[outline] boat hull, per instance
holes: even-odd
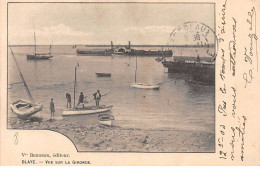
[[[113,124],[113,121],[111,120],[107,121],[99,121],[99,123],[106,126],[110,126],[110,128]]]
[[[23,99],[16,101],[11,104],[10,107],[11,105],[11,110],[20,118],[27,118],[32,115],[42,110],[43,106],[43,105],[36,103],[37,104],[32,104],[30,101],[22,100]]]
[[[134,88],[147,89],[159,89],[159,85],[152,85],[141,83],[132,83],[131,82],[130,87]]]
[[[96,73],[96,76],[99,77],[111,77],[111,73]]]
[[[188,82],[205,84],[211,85],[214,85],[215,83],[215,63],[205,62],[184,61],[183,61],[163,61],[162,63],[164,67],[168,68],[168,72],[171,73],[187,74],[186,79]]]
[[[34,55],[27,55],[27,60],[47,60],[53,57],[52,55],[44,54],[36,54]]]
[[[84,115],[98,113],[105,112],[110,110],[114,107],[112,106],[99,106],[99,108],[98,108],[95,106],[89,106],[91,107],[82,108],[72,109],[68,109],[64,110],[62,115],[64,116],[77,115]]]
[[[111,49],[101,50],[91,50],[77,49],[77,51],[76,51],[78,56],[111,56],[113,52]]]
[[[112,56],[125,56],[125,54],[119,54],[113,53]]]

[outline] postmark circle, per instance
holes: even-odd
[[[202,56],[212,57],[212,61],[216,61],[215,60],[217,56],[218,46],[218,39],[214,30],[205,24],[200,22],[192,21],[194,22],[186,22],[174,28],[170,35],[170,42],[175,44],[175,45],[191,47],[199,47],[203,49],[204,49],[204,55]]]

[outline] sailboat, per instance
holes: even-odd
[[[27,56],[27,60],[44,60],[52,58],[54,56],[51,54],[51,50],[52,46],[50,45],[49,49],[49,53],[37,53],[36,37],[35,30],[34,28],[34,54],[28,54]]]
[[[137,54],[136,56],[136,62],[135,77],[135,83],[131,83],[130,86],[130,87],[144,89],[159,89],[159,85],[157,84],[152,84],[138,83],[136,82],[137,68]]]
[[[76,80],[77,74],[77,69],[79,66],[79,64],[77,64],[77,66],[75,68],[74,86],[74,104],[73,108],[68,108],[70,109],[63,110],[63,114],[62,114],[63,116],[76,115],[83,115],[97,113],[105,112],[110,110],[114,107],[112,106],[101,105],[97,107],[98,106],[89,106],[81,108],[77,108],[75,105],[75,98],[76,88],[77,78]]]
[[[31,94],[23,76],[21,72],[18,64],[15,57],[13,52],[11,48],[12,47],[10,47],[12,55],[18,69],[19,73],[20,76],[22,80],[25,87],[27,93],[30,99],[30,101],[25,100],[21,99],[14,102],[10,104],[12,112],[16,114],[19,118],[27,118],[32,115],[42,110],[43,107],[44,106],[38,103],[35,103],[33,98]]]

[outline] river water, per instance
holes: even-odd
[[[12,47],[19,65],[24,77],[35,100],[39,103],[43,104],[44,109],[35,115],[46,119],[50,117],[49,110],[48,110],[51,97],[54,99],[56,111],[54,116],[59,120],[83,121],[90,115],[83,115],[71,117],[62,117],[62,110],[66,108],[66,102],[65,93],[69,93],[73,96],[74,74],[74,68],[78,62],[79,64],[77,75],[77,84],[76,103],[78,100],[78,96],[81,91],[86,95],[88,100],[92,100],[94,91],[95,93],[98,88],[103,94],[111,92],[102,98],[101,104],[112,105],[114,106],[110,113],[114,115],[116,125],[125,128],[135,128],[157,130],[163,129],[172,130],[199,130],[214,133],[215,119],[215,87],[192,84],[185,83],[184,76],[177,74],[168,74],[162,64],[155,61],[155,57],[138,57],[137,61],[138,65],[137,76],[137,81],[145,83],[159,83],[169,81],[171,82],[161,84],[159,90],[147,90],[130,88],[129,84],[134,82],[136,58],[132,57],[88,56],[77,56],[74,49],[70,46],[53,46],[53,52],[54,58],[47,60],[30,61],[26,59],[26,54],[34,52],[32,47]],[[12,86],[8,91],[9,99],[9,103],[18,99],[28,99],[24,86],[20,83]],[[21,81],[16,67],[10,53],[9,52],[8,69],[8,83],[15,83]],[[112,78],[104,78],[96,77],[95,72],[108,72],[112,74]],[[39,52],[46,52],[49,47],[43,46],[38,48]],[[15,118],[15,116],[9,111],[9,118]],[[95,105],[94,100],[88,105]],[[194,49],[182,49],[182,51],[192,50]],[[175,51],[181,51],[176,48]]]

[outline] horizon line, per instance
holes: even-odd
[[[131,45],[131,47],[214,47],[215,45],[216,44],[200,45],[186,45],[188,44],[184,45],[152,45],[140,44],[138,45]],[[104,45],[92,44],[56,44],[51,46],[77,46],[94,47],[111,47],[111,45],[106,45],[102,44]],[[14,47],[23,47],[36,46],[32,44],[27,45],[23,44],[17,44],[13,45],[9,45],[7,46]],[[120,45],[112,45],[115,47],[122,47],[129,46],[128,44],[124,45],[118,44]],[[50,46],[50,44],[38,44],[40,45],[35,45],[38,46]]]

